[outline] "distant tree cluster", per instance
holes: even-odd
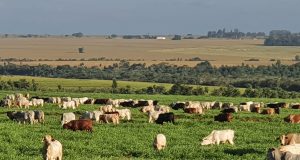
[[[293,65],[284,65],[279,61],[269,66],[261,66],[255,67],[247,65],[235,66],[228,66],[214,67],[207,61],[200,62],[194,67],[172,65],[165,63],[155,64],[147,66],[145,63],[137,64],[131,64],[127,61],[120,61],[119,63],[115,63],[109,66],[101,67],[100,66],[88,67],[83,65],[75,66],[63,65],[59,66],[41,65],[36,66],[22,65],[18,65],[10,63],[5,63],[5,65],[0,65],[0,75],[22,75],[48,77],[59,78],[97,79],[111,80],[115,78],[119,80],[132,81],[155,82],[162,83],[202,85],[213,86],[226,86],[231,85],[235,87],[250,88],[248,87],[257,88],[269,88],[273,89],[280,88],[287,91],[293,91],[300,92],[300,62]]]
[[[266,39],[265,40],[264,45],[269,46],[300,46],[300,33],[291,33],[290,31],[286,30],[275,30],[271,31],[268,38]]]
[[[0,82],[0,90],[31,90],[35,91],[39,90],[39,84],[35,82],[34,78],[31,82],[26,80],[27,79],[19,79],[21,80],[14,81],[10,80],[6,81],[2,80]]]
[[[158,36],[148,35],[125,35],[121,38],[126,39],[156,39],[157,37]]]
[[[250,38],[263,38],[265,37],[265,33],[263,32],[246,32],[248,33],[241,32],[237,29],[232,30],[228,32],[227,32],[225,28],[224,29],[220,29],[216,31],[209,31],[207,35],[207,38],[224,38],[233,39]]]

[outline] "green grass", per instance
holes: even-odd
[[[283,118],[291,113],[300,113],[300,110],[283,109],[281,115],[267,116],[254,113],[242,112],[234,114],[234,121],[230,123],[213,122],[213,117],[219,113],[219,110],[212,110],[206,111],[205,115],[192,115],[183,113],[183,110],[173,111],[177,117],[176,125],[168,124],[162,125],[150,124],[147,123],[147,116],[136,109],[131,109],[133,114],[133,120],[130,122],[122,121],[120,125],[104,124],[94,124],[94,133],[65,131],[60,127],[60,115],[65,112],[73,112],[80,113],[95,110],[100,106],[96,105],[81,105],[77,110],[61,110],[56,105],[48,104],[41,108],[30,108],[44,110],[46,120],[45,124],[25,125],[20,125],[15,122],[11,121],[6,117],[5,112],[15,109],[0,108],[0,155],[1,159],[16,159],[20,160],[35,159],[41,159],[42,137],[46,134],[51,134],[63,144],[64,159],[80,160],[101,159],[226,159],[230,160],[235,159],[265,159],[268,148],[279,146],[279,141],[275,139],[282,134],[289,132],[299,132],[299,124],[290,124],[283,122]],[[159,100],[161,104],[168,104],[174,101],[199,100],[199,101],[210,100],[216,100],[236,103],[248,100],[269,102],[280,101],[284,101],[281,99],[258,99],[232,98],[201,96],[142,95],[119,95],[88,93],[79,93],[31,92],[31,95],[56,96],[65,96],[80,97],[85,96],[97,98],[106,98],[110,97],[114,98],[151,99]],[[223,144],[219,146],[200,146],[201,139],[206,136],[214,129],[231,129],[235,130],[235,145]],[[154,138],[157,133],[162,133],[166,135],[167,139],[167,147],[163,152],[158,152],[153,149],[152,144]],[[0,92],[0,97],[2,97],[11,92]],[[290,102],[298,102],[300,99],[284,100]]]

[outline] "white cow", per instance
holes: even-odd
[[[60,107],[63,109],[67,109],[70,108],[75,109],[76,108],[76,104],[75,101],[69,101],[67,102],[63,101],[61,105],[60,103]]]
[[[156,110],[154,111],[163,111],[161,112],[166,113],[170,112],[170,107],[162,105],[160,106],[156,105],[154,109]]]
[[[73,120],[75,120],[75,114],[71,112],[67,112],[69,113],[63,113],[63,115],[61,117],[61,125],[63,125]]]
[[[119,107],[119,100],[117,99],[115,100],[109,99],[107,103],[105,104],[110,105],[112,105],[114,107]]]
[[[149,111],[148,114],[148,123],[152,123],[158,119],[159,115],[163,113],[162,111]]]
[[[166,147],[167,139],[166,141],[166,136],[163,134],[158,134],[155,138],[153,144],[154,148],[158,150],[159,151],[165,148]]]
[[[207,137],[203,138],[203,140],[201,144],[202,145],[216,144],[219,145],[221,141],[222,142],[225,143],[226,141],[230,141],[228,142],[233,145],[235,143],[233,142],[234,136],[234,131],[232,130],[213,130]]]
[[[21,108],[24,106],[25,110],[27,107],[28,109],[30,105],[30,101],[28,100],[24,97],[20,98],[16,100],[16,105]]]
[[[42,99],[37,99],[33,98],[31,101],[31,105],[34,106],[42,106],[42,108],[44,104],[44,100]]]
[[[105,113],[110,112],[114,112],[117,110],[112,106],[114,105],[107,105],[100,107],[99,110],[104,112]]]
[[[126,117],[127,120],[131,120],[131,111],[128,109],[119,109],[121,110],[116,109],[116,112],[118,112],[121,119],[125,119]]]
[[[42,151],[43,155],[43,159],[46,160],[62,160],[63,151],[62,150],[62,144],[58,141],[54,139],[53,138],[52,136],[48,135],[46,135],[43,140],[44,144],[43,153]]]
[[[148,112],[153,111],[155,110],[153,105],[148,105],[150,106],[146,106],[142,107],[140,111],[144,113]]]

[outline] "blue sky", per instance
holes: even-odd
[[[0,33],[10,33],[25,34],[29,33],[40,34],[70,34],[76,32],[82,32],[85,34],[179,34],[206,34],[208,30],[215,30],[221,28],[231,29],[238,28],[242,31],[249,31],[254,32],[261,31],[268,32],[274,29],[287,29],[296,32],[300,32],[300,23],[299,19],[300,11],[300,0],[0,0]]]

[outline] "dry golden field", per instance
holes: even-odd
[[[182,58],[183,60],[195,57],[199,57],[205,60],[211,60],[212,64],[217,66],[224,65],[239,65],[243,63],[253,65],[268,65],[275,62],[269,59],[279,59],[285,64],[292,64],[296,62],[292,61],[296,55],[300,55],[300,47],[271,47],[263,46],[263,40],[236,40],[214,39],[202,39],[173,41],[171,40],[135,40],[113,39],[108,39],[93,37],[85,37],[83,38],[0,38],[0,58],[14,58],[45,59],[52,59],[52,60],[60,58],[65,59],[82,59],[106,57],[106,58],[119,59],[144,60],[142,61],[134,61],[130,63],[139,62],[150,64],[155,64],[163,62],[167,59]],[[79,65],[82,61],[34,61],[32,62],[21,62],[24,64],[36,65],[41,64],[60,65],[62,64]],[[117,61],[84,61],[83,63],[87,66],[106,66]],[[190,61],[166,61],[172,64],[193,66],[200,62]],[[84,47],[86,53],[80,54],[76,51],[80,47]],[[260,61],[244,61],[252,58],[256,58]],[[20,62],[16,62],[15,63],[20,64]]]

